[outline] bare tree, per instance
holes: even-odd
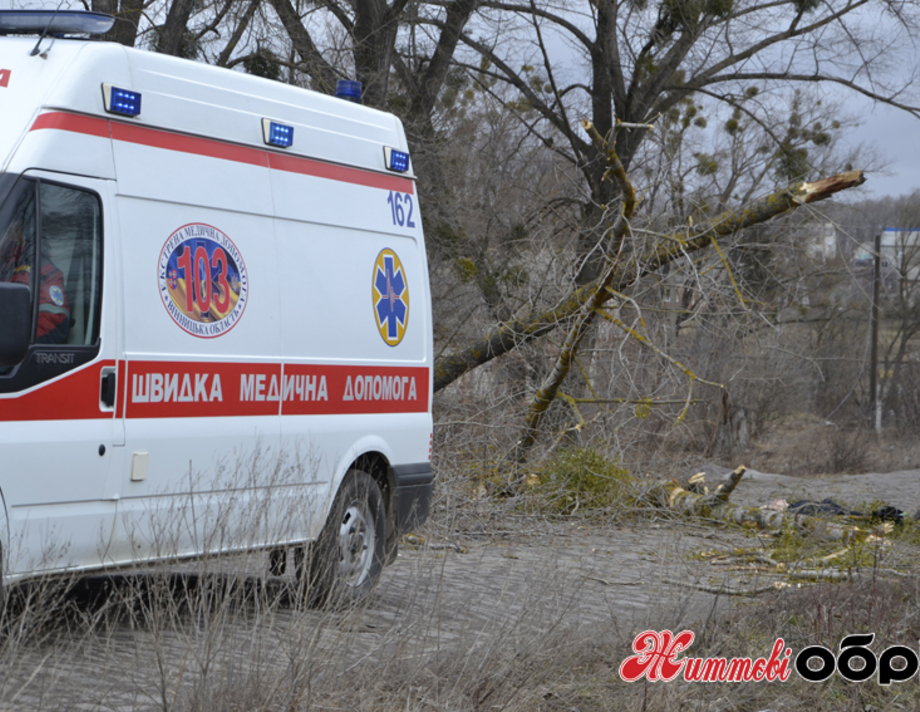
[[[567,145],[555,147],[583,172],[586,193],[577,284],[586,284],[599,276],[612,245],[604,242],[603,214],[617,195],[617,188],[603,179],[607,163],[593,144],[578,133],[578,119],[586,115],[602,136],[610,136],[616,124],[654,125],[688,99],[715,101],[736,110],[767,128],[774,126],[775,88],[795,84],[833,84],[918,114],[918,108],[903,97],[914,77],[905,78],[897,84],[885,84],[881,79],[891,64],[886,52],[893,31],[914,32],[917,7],[900,3],[852,0],[823,3],[801,0],[775,2],[719,0],[650,3],[631,0],[606,0],[599,3],[533,2],[484,2],[485,17],[495,22],[495,31],[488,40],[463,34],[464,43],[490,62],[489,74],[514,86],[543,119],[543,125],[564,137]],[[657,149],[642,154],[649,131],[633,130],[616,133],[616,150],[627,171],[653,158]],[[785,132],[774,135],[775,149],[791,168],[804,157]],[[560,70],[560,46],[568,53],[574,45],[588,69],[587,75]],[[865,11],[880,10],[884,21],[866,23]],[[541,66],[541,82],[521,68]],[[521,47],[536,46],[534,54],[522,56]],[[785,178],[801,178],[793,169]],[[515,35],[527,42],[508,42]]]

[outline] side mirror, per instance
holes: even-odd
[[[2,282],[0,286],[0,369],[14,366],[21,362],[25,357],[29,347],[31,338],[31,291],[28,285],[16,283]]]

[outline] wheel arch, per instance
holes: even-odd
[[[371,450],[359,456],[349,465],[348,470],[355,469],[364,471],[373,479],[380,489],[383,497],[384,509],[386,516],[386,544],[387,564],[395,558],[398,538],[395,487],[395,476],[389,460],[385,454],[376,450]]]

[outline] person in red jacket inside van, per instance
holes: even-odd
[[[63,273],[47,257],[43,256],[40,273],[38,277],[39,291],[38,317],[35,342],[43,344],[59,344],[66,343],[70,327],[70,308],[65,289]],[[1,242],[2,266],[0,270],[0,281],[5,281],[25,284],[31,286],[33,267],[28,259],[30,250],[26,250],[21,221],[17,221],[12,224]]]

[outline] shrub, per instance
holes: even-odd
[[[591,448],[573,448],[560,449],[539,468],[535,478],[531,480],[534,491],[544,496],[543,501],[549,510],[570,515],[580,509],[604,509],[628,503],[634,496],[633,486],[635,481],[630,475],[628,470]]]

